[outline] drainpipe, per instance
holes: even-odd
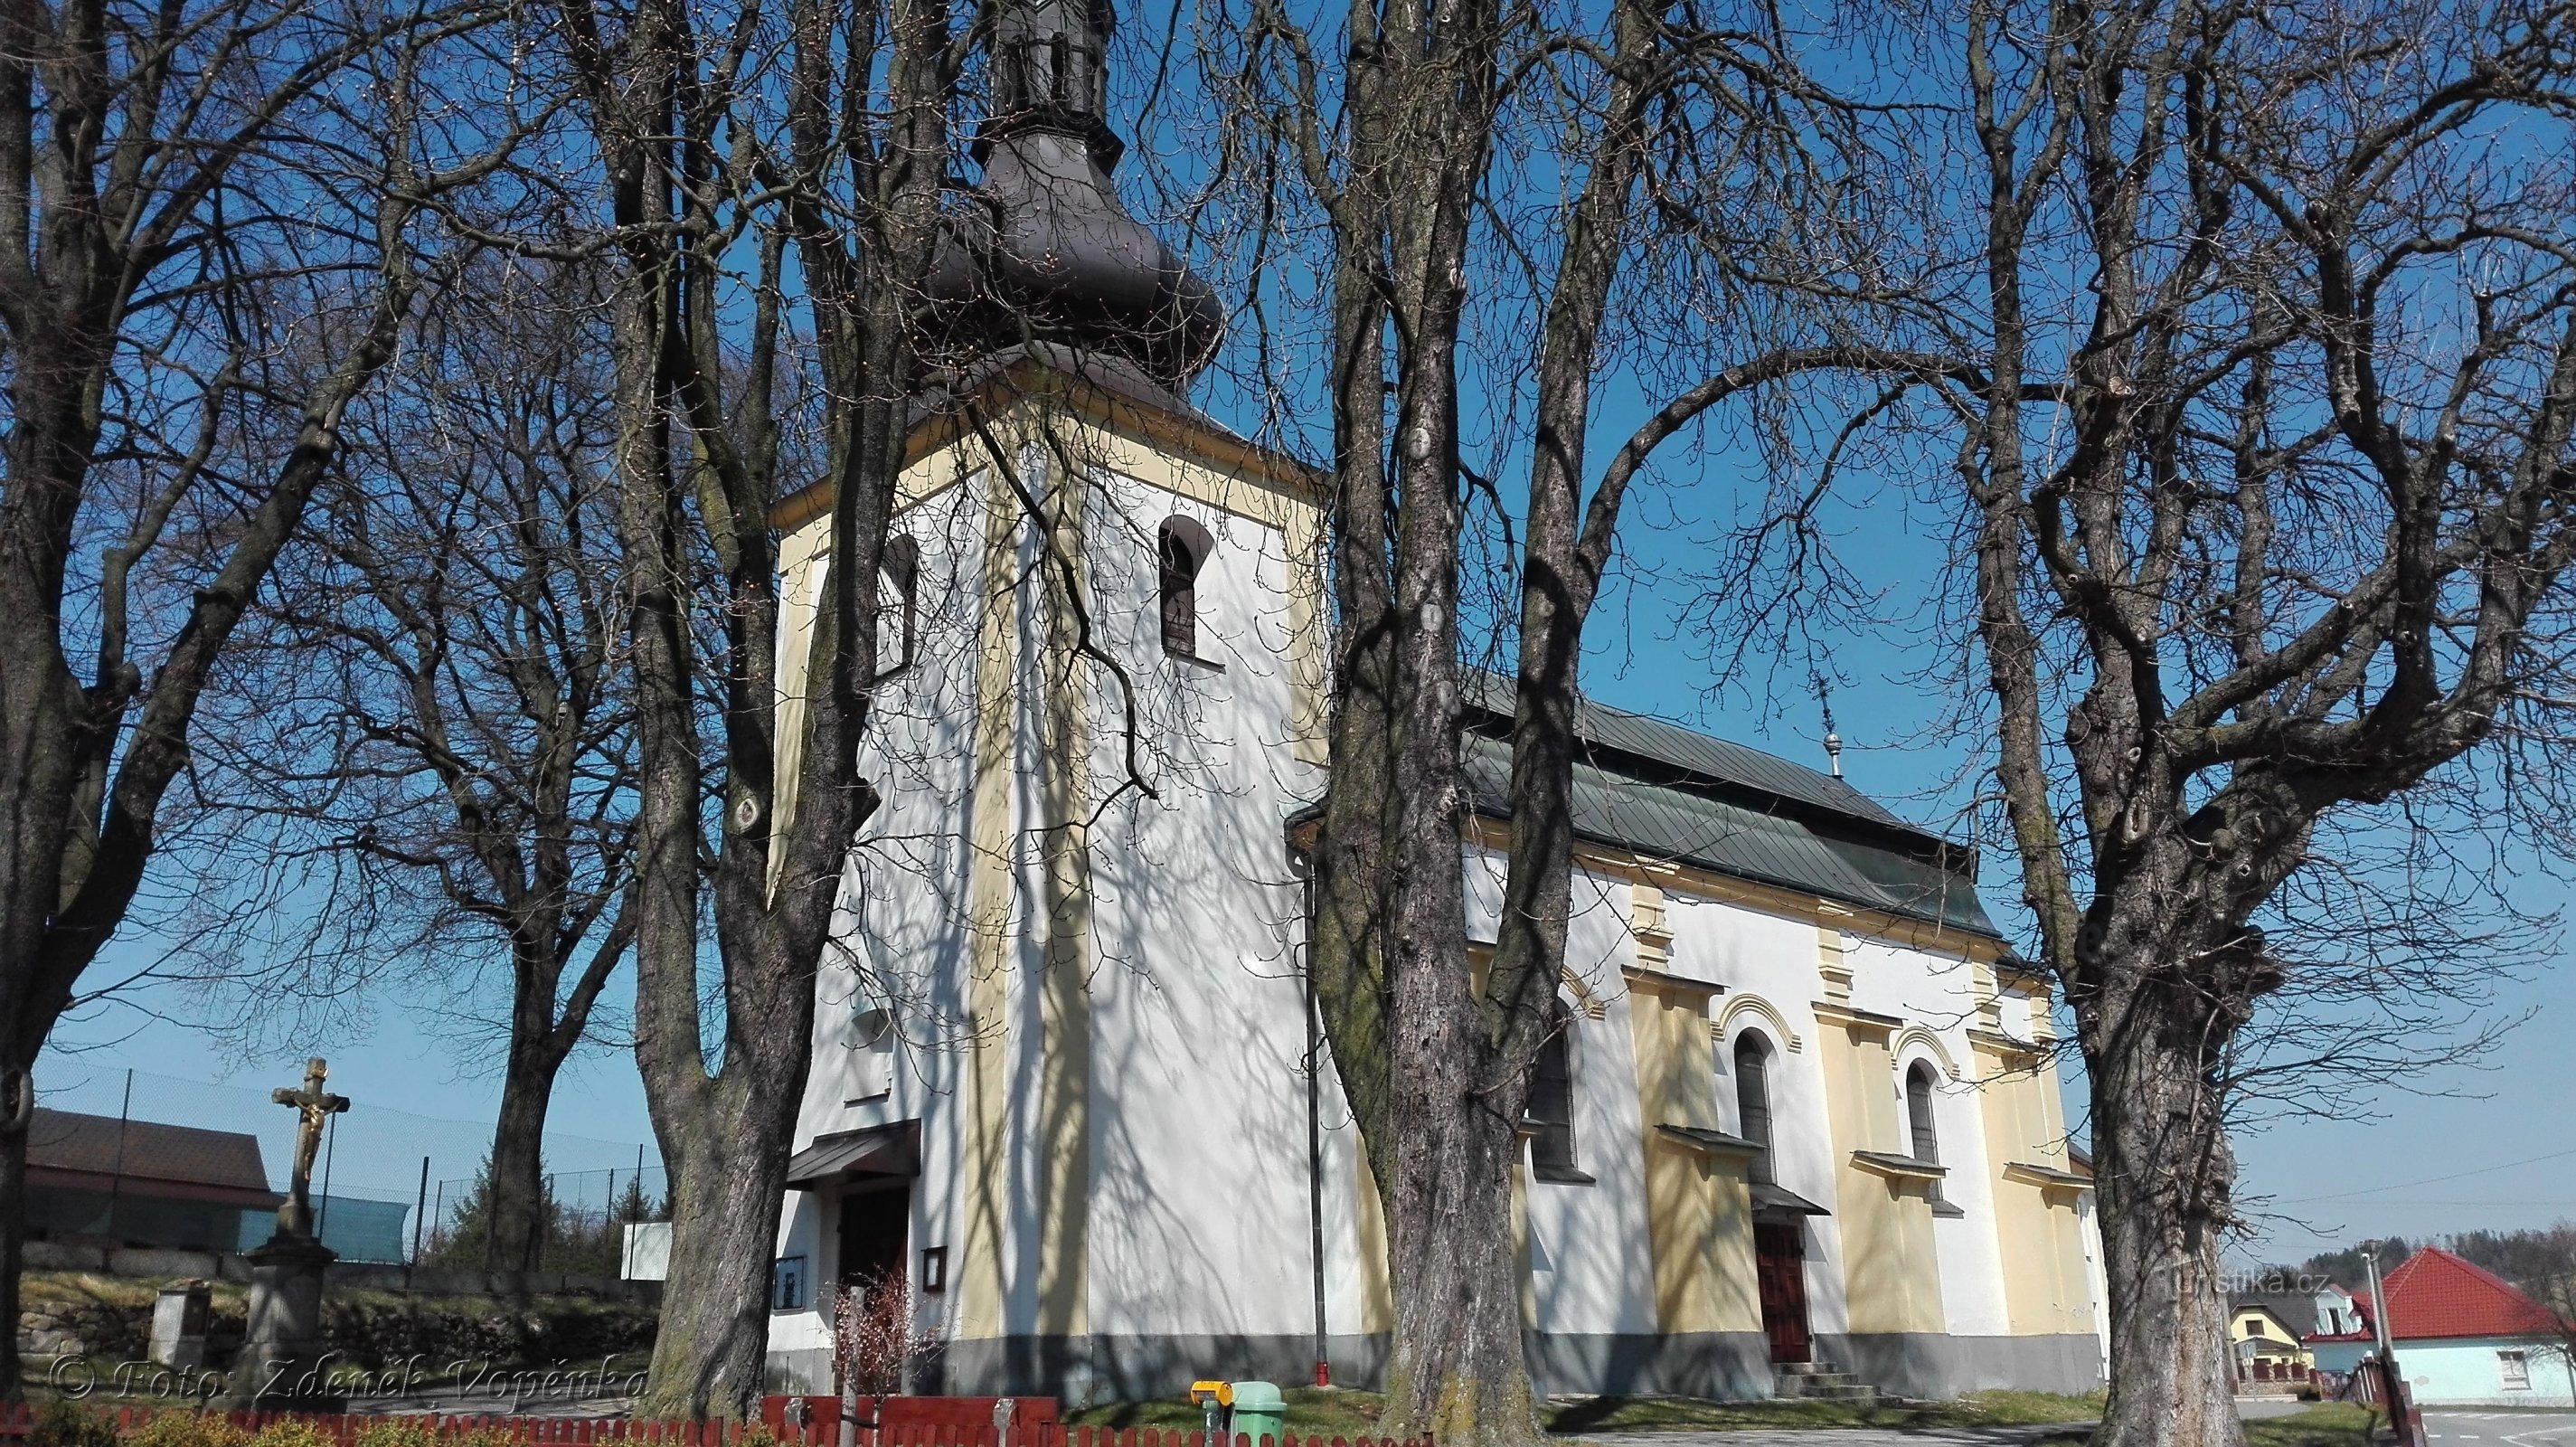
[[[1300,949],[1306,1036],[1305,1068],[1307,1077],[1306,1104],[1309,1163],[1310,1250],[1314,1328],[1314,1385],[1330,1386],[1324,1263],[1323,1191],[1321,1161],[1320,1093],[1321,1039],[1315,984],[1312,977],[1310,943],[1301,937]],[[1315,884],[1310,857],[1292,847],[1289,861],[1299,876],[1305,928],[1312,931],[1315,909]]]

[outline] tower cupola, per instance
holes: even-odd
[[[989,107],[973,146],[984,173],[971,206],[953,222],[929,281],[931,348],[959,362],[1015,348],[1062,349],[1081,359],[1128,364],[1161,388],[1177,392],[1211,356],[1223,329],[1223,312],[1212,289],[1121,204],[1111,178],[1124,146],[1107,124],[1107,52],[1115,18],[1107,0],[1006,0],[994,24],[988,48]]]

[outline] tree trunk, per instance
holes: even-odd
[[[549,1033],[535,1038],[513,1031],[503,1090],[487,1170],[487,1269],[524,1273],[542,1269],[549,1203],[544,1181],[543,1134],[555,1081],[563,1056]]]
[[[1384,1396],[1397,1433],[1459,1443],[1535,1442],[1536,1409],[1525,1360],[1511,1205],[1519,1148],[1517,1123],[1474,1095],[1484,1057],[1482,1013],[1468,1004],[1410,1054],[1396,1076],[1396,1109],[1407,1123],[1387,1197],[1395,1320]]]
[[[671,1175],[673,1237],[647,1392],[635,1409],[639,1420],[741,1417],[763,1391],[772,1265],[785,1182],[785,1154],[776,1148],[791,1133],[801,1072],[797,1081],[772,1080],[768,1085],[732,1080],[708,1093],[706,1110],[684,1113],[657,1111],[657,1128]]]
[[[17,1328],[21,1306],[21,1281],[25,1265],[24,1238],[28,1120],[33,1108],[33,1076],[26,1071],[27,1061],[7,1042],[7,1032],[0,1032],[0,1321],[8,1327],[0,1333],[0,1401],[15,1401],[23,1398]]]
[[[2084,1039],[2093,1121],[2092,1140],[2111,1323],[2111,1391],[2096,1447],[2234,1447],[2246,1440],[2234,1406],[2234,1371],[2221,1278],[2221,1239],[2234,1220],[2230,1197],[2235,1169],[2213,1071],[2233,1030],[2193,993],[2170,987],[2140,963],[2110,973],[2139,983],[2125,999],[2085,1003]]]

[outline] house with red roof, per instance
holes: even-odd
[[[2576,1406],[2576,1327],[2503,1279],[2449,1252],[2428,1246],[2413,1253],[2381,1283],[2394,1354],[2418,1406]],[[2305,1341],[2319,1370],[2348,1373],[2376,1355],[2377,1331],[2367,1296],[2357,1299],[2363,1317],[2359,1331],[2309,1336]]]

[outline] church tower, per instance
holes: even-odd
[[[942,242],[921,314],[921,346],[941,389],[919,400],[886,556],[881,677],[862,768],[886,799],[853,848],[839,936],[820,973],[812,1074],[798,1124],[770,1345],[773,1376],[829,1389],[828,1301],[845,1284],[907,1282],[918,1327],[942,1343],[925,1386],[966,1393],[1130,1394],[1218,1366],[1200,1344],[1255,1334],[1306,1361],[1312,1352],[1312,1273],[1275,1246],[1310,1239],[1304,1010],[1290,950],[1303,900],[1289,867],[1282,821],[1321,792],[1323,697],[1319,479],[1195,410],[1184,394],[1221,340],[1225,316],[1213,290],[1124,206],[1112,178],[1125,146],[1108,123],[1107,0],[1013,0],[987,42],[988,114],[972,140],[981,181]],[[793,740],[828,535],[829,494],[818,485],[777,504],[792,639],[782,663],[782,737]],[[1220,1147],[1211,1121],[1269,1121]]]

